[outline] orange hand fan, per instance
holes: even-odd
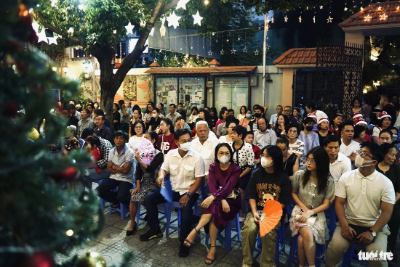
[[[263,237],[273,230],[278,224],[281,218],[283,213],[282,206],[278,201],[272,200],[266,200],[261,218],[259,225],[260,237]]]

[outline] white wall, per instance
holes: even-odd
[[[266,82],[266,89],[264,94],[262,86],[262,80],[263,66],[257,66],[258,83],[258,87],[252,87],[252,92],[251,90],[252,95],[251,99],[252,105],[257,104],[262,105],[268,108],[267,114],[270,115],[275,113],[275,107],[277,104],[281,104],[282,94],[282,71],[273,65],[268,65],[270,66],[266,66],[266,72],[269,76],[272,82]]]

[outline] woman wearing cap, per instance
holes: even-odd
[[[373,141],[377,144],[379,144],[379,134],[383,129],[387,129],[390,128],[391,124],[391,116],[385,111],[383,111],[379,113],[378,121],[378,125],[373,128],[373,135],[372,133]]]

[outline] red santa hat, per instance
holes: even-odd
[[[385,118],[389,118],[390,119],[392,118],[391,115],[390,115],[385,111],[383,111],[379,113],[378,119],[381,120]]]
[[[358,118],[354,120],[353,119],[353,124],[354,126],[358,125],[362,125],[367,126],[368,124],[362,117],[360,118],[360,117]]]
[[[364,119],[362,114],[360,113],[356,113],[355,115],[354,113],[352,120],[353,118],[353,121],[360,119]]]
[[[326,122],[329,123],[329,122],[328,118],[324,117],[322,118],[320,118],[318,122],[318,125],[322,123],[322,122]]]

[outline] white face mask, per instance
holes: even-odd
[[[184,151],[189,151],[191,148],[191,142],[187,142],[183,144],[180,144],[180,149]]]
[[[356,168],[361,168],[370,167],[374,165],[372,162],[366,164],[367,160],[366,160],[358,154],[357,154],[355,159],[355,163],[354,163]]]
[[[268,168],[272,166],[273,165],[273,161],[270,159],[263,157],[261,157],[261,166],[264,168]]]
[[[224,156],[219,156],[218,159],[220,163],[225,164],[229,162],[230,161],[230,157],[226,155],[222,155]]]

